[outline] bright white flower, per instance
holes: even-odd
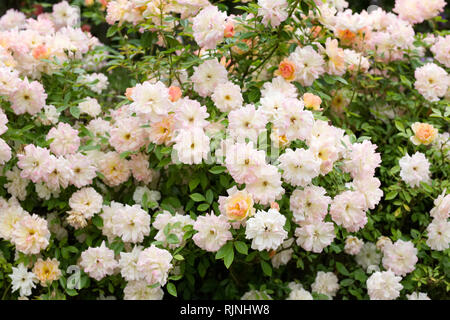
[[[287,296],[286,300],[313,300],[311,293],[304,289],[302,285],[298,283],[293,282],[289,282],[288,286],[291,290],[288,297]]]
[[[131,281],[127,283],[124,289],[124,300],[162,300],[164,294],[163,290],[159,287],[153,288],[143,281]]]
[[[185,164],[198,164],[202,163],[202,161],[207,159],[210,149],[210,138],[204,133],[203,129],[195,128],[191,130],[178,130],[178,134],[174,139],[175,144],[172,148],[177,151],[177,156],[179,161]]]
[[[150,231],[150,223],[151,217],[146,211],[142,209],[140,205],[135,204],[134,206],[125,205],[122,209],[118,215],[114,220],[114,225],[113,229],[115,234],[122,238],[123,241],[126,242],[139,243],[143,241],[144,237],[149,235]]]
[[[381,183],[379,179],[375,177],[365,177],[367,178],[354,180],[352,184],[356,190],[360,192],[365,196],[366,202],[366,206],[370,209],[374,209],[381,199],[383,195],[383,191],[380,189]]]
[[[200,47],[204,49],[215,49],[217,45],[222,41],[224,37],[224,33],[226,25],[227,14],[225,12],[219,11],[216,6],[211,5],[201,10],[199,14],[192,20],[193,24],[192,28],[194,32],[193,34],[195,40]]]
[[[288,234],[284,227],[287,218],[275,209],[270,209],[266,211],[259,210],[254,216],[247,221],[245,235],[246,233],[246,239],[252,239],[251,248],[259,251],[272,249],[273,250],[277,249],[287,237]]]
[[[137,264],[139,257],[140,253],[142,252],[143,248],[142,246],[136,246],[129,252],[120,252],[120,258],[118,262],[118,266],[120,267],[122,277],[127,281],[141,280],[144,276],[137,270]]]
[[[400,282],[403,279],[399,276],[397,276],[391,271],[387,271],[379,272],[379,271],[372,274],[367,280],[366,285],[367,283],[368,294],[371,300],[393,300],[398,298],[403,287]]]
[[[365,197],[361,192],[355,191],[345,191],[338,195],[334,198],[330,208],[330,214],[334,222],[339,225],[342,226],[350,232],[355,232],[363,228],[367,222],[366,209],[367,211],[366,201]]]
[[[247,184],[245,189],[252,195],[255,202],[263,205],[267,205],[281,198],[285,191],[282,186],[281,175],[276,167],[271,165],[264,165],[258,169],[256,174],[257,180],[251,183]]]
[[[347,158],[344,162],[344,170],[350,173],[354,179],[362,179],[364,180],[368,177],[372,177],[375,173],[375,169],[379,166],[381,162],[381,158],[380,153],[375,152],[377,147],[374,143],[373,145],[369,140],[365,140],[361,143],[355,143],[351,145],[350,149],[347,154]]]
[[[156,248],[153,244],[151,246],[143,250],[140,254],[138,259],[137,268],[139,272],[143,275],[147,283],[151,285],[158,283],[162,286],[166,284],[167,280],[168,274],[172,267],[171,260],[172,262],[172,256],[168,250]]]
[[[426,242],[427,244],[432,250],[443,251],[449,248],[450,238],[450,222],[445,219],[435,219],[428,225],[427,229],[428,238]]]
[[[26,22],[26,18],[25,14],[17,10],[13,9],[10,9],[6,11],[6,12],[0,19],[0,30],[8,30],[23,26]]]
[[[322,221],[328,213],[328,206],[331,202],[331,198],[325,195],[327,191],[322,187],[311,185],[306,187],[302,190],[298,189],[294,190],[291,196],[290,201],[290,209],[293,213],[294,221],[299,224],[308,223],[312,223],[318,221]]]
[[[327,272],[319,271],[316,276],[314,283],[311,286],[312,291],[317,293],[327,295],[331,300],[333,296],[334,297],[339,289],[339,285],[337,276],[333,273],[331,272]]]
[[[424,154],[417,151],[416,153],[411,156],[407,154],[399,160],[400,169],[400,176],[406,183],[412,187],[419,187],[421,182],[427,183],[431,182],[430,173],[430,164]]]
[[[448,219],[450,214],[450,194],[446,194],[446,190],[444,190],[434,201],[434,206],[432,210],[430,212],[430,216],[436,219]]]
[[[0,137],[0,165],[2,165],[9,161],[11,159],[12,155],[10,146],[2,139]]]
[[[75,26],[79,21],[80,17],[80,13],[78,7],[72,6],[71,7],[67,1],[63,1],[53,5],[52,9],[53,9],[51,17],[56,26],[59,28],[67,26]]]
[[[12,291],[14,292],[18,290],[21,297],[28,296],[32,294],[32,289],[36,287],[35,281],[36,283],[38,280],[36,276],[33,272],[29,272],[25,266],[21,263],[16,267],[12,267],[12,274],[9,275],[12,281]]]
[[[93,214],[100,212],[102,205],[103,199],[101,195],[92,187],[84,188],[72,194],[71,198],[69,200],[69,205],[71,209],[82,214],[87,220],[95,215]]]
[[[184,98],[177,102],[177,106],[175,110],[175,117],[174,117],[176,124],[175,123],[176,128],[185,130],[189,130],[198,128],[202,128],[206,127],[210,123],[205,119],[209,117],[206,106],[202,106],[198,101],[192,100],[188,98]]]
[[[294,242],[294,238],[290,238],[290,239],[285,240],[280,247],[281,249],[271,258],[271,262],[274,268],[278,268],[282,265],[286,265],[291,259],[294,252],[294,251],[291,247]]]
[[[262,23],[267,27],[270,21],[271,27],[276,27],[280,25],[283,21],[287,19],[288,15],[287,8],[288,10],[288,3],[284,0],[258,0],[258,6],[260,7],[258,10],[258,15],[263,17]]]
[[[228,115],[229,123],[227,133],[232,137],[236,139],[240,142],[247,138],[256,143],[259,135],[266,130],[267,119],[264,113],[260,109],[256,109],[254,105],[250,104],[244,107],[237,109],[231,111]]]
[[[228,112],[235,109],[241,108],[243,103],[243,99],[240,87],[236,85],[231,82],[226,82],[226,83],[218,85],[215,89],[211,97],[217,108],[222,112]]]
[[[114,258],[114,251],[106,247],[104,240],[100,247],[90,247],[81,253],[81,258],[80,265],[87,274],[98,281],[102,279],[106,276],[114,274],[114,270],[118,265],[117,261]]]
[[[298,93],[297,92],[297,88],[291,82],[286,81],[283,77],[279,76],[273,78],[271,82],[265,82],[261,90],[261,98],[263,98],[275,95],[278,96],[282,96],[288,98],[297,98]]]
[[[291,149],[286,149],[285,153],[280,156],[279,159],[280,163],[279,168],[283,170],[282,176],[284,180],[294,186],[305,186],[311,183],[312,179],[316,177],[320,174],[320,167],[321,163],[320,159],[315,156],[310,150],[301,149],[299,148],[294,151]]]
[[[147,81],[141,84],[137,84],[133,89],[131,94],[131,98],[133,102],[130,106],[137,114],[141,114],[148,115],[151,121],[154,122],[161,120],[163,116],[167,116],[169,109],[170,105],[169,94],[169,90],[162,82],[158,81],[157,83],[153,84]]]
[[[416,81],[414,84],[414,86],[418,91],[427,100],[431,102],[435,102],[445,95],[450,84],[450,80],[449,76],[445,70],[437,65],[433,63],[428,63],[423,66],[415,70],[415,75]]]
[[[222,216],[224,215],[217,216],[213,214],[207,214],[204,216],[199,216],[195,222],[193,226],[194,230],[199,231],[192,238],[196,245],[204,250],[211,252],[215,252],[219,250],[227,241],[233,238],[231,233],[229,230],[231,226],[226,217]]]
[[[24,210],[22,208],[19,204],[16,205],[8,205],[5,207],[1,208],[0,213],[0,237],[6,240],[11,241],[13,232],[15,229],[15,224],[20,221],[29,214]]]
[[[294,52],[287,58],[294,63],[296,67],[295,76],[295,80],[300,82],[304,86],[311,86],[315,80],[321,76],[325,72],[324,65],[325,67],[325,62],[322,56],[318,53],[310,46],[302,47],[298,46]]]
[[[280,111],[275,114],[274,124],[281,134],[285,134],[289,141],[298,139],[303,140],[309,139],[314,125],[314,117],[311,111],[307,110],[304,110],[304,105],[303,101],[296,99],[284,99],[282,102]]]
[[[429,49],[433,52],[435,59],[444,65],[448,68],[450,68],[450,55],[447,53],[450,52],[450,35],[446,35],[445,37],[441,36],[437,37],[437,39],[433,46]]]
[[[66,123],[60,122],[57,127],[53,127],[47,134],[47,140],[54,139],[50,144],[50,149],[55,155],[60,156],[75,153],[80,145],[80,139],[78,136],[78,130],[73,129],[70,125]]]
[[[94,117],[98,116],[101,112],[101,107],[96,98],[87,97],[85,100],[78,105],[79,108],[81,113],[84,113],[92,117]]]
[[[247,143],[235,143],[226,146],[225,155],[225,165],[230,174],[237,183],[241,184],[245,183],[247,184],[255,182],[258,179],[257,174],[260,168],[266,165],[265,160],[265,152],[262,150],[257,150],[252,142]]]
[[[297,244],[307,251],[311,251],[315,253],[321,253],[325,247],[329,246],[333,241],[335,237],[335,232],[333,223],[329,222],[315,221],[309,224],[304,224],[301,228],[296,228],[295,233],[296,238],[297,236]]]
[[[23,253],[28,254],[37,254],[48,246],[50,237],[50,232],[48,229],[48,224],[46,220],[42,218],[35,214],[31,215],[27,215],[20,220],[14,225],[14,229],[11,237],[12,241],[15,245],[17,250]]]
[[[199,66],[194,68],[194,73],[191,78],[194,83],[194,89],[200,96],[205,97],[211,95],[214,91],[217,86],[225,83],[228,81],[227,76],[227,71],[224,66],[217,61],[218,60],[212,59],[214,60],[208,60],[204,62]]]

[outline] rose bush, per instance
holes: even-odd
[[[373,7],[362,11],[351,10],[347,1],[296,0],[220,1],[79,0],[8,10],[0,19],[0,281],[3,299],[158,299],[174,297],[190,299],[447,299],[449,288],[450,197],[449,162],[450,34],[437,26],[446,1],[396,1],[392,12]],[[108,24],[107,33],[92,34]]]

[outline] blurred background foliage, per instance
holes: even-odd
[[[44,3],[47,4],[55,4],[63,0],[48,0],[44,1],[34,0],[0,0],[0,15],[2,15],[10,8],[20,9],[24,12],[24,8],[29,10],[31,15],[35,9],[35,5]],[[349,7],[354,11],[359,12],[365,9],[367,10],[371,5],[375,5],[381,7],[386,11],[391,11],[395,4],[395,0],[347,0]],[[211,3],[220,2],[230,8],[236,6],[236,1],[230,0],[222,0],[220,1],[210,0]],[[416,30],[423,32],[429,31],[428,22],[424,22],[422,25],[416,26]],[[97,32],[101,33],[106,29],[102,27],[93,28],[93,33],[99,38],[103,38],[101,34],[95,34]],[[444,23],[440,23],[438,26],[440,30],[450,29],[450,22]],[[450,16],[450,8],[447,6],[442,16],[447,21]],[[68,0],[70,3],[82,5],[85,0]]]

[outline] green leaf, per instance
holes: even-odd
[[[340,284],[342,286],[349,286],[353,284],[354,282],[354,280],[352,279],[345,279],[341,281]]]
[[[229,252],[233,250],[233,243],[230,241],[227,242],[227,243],[220,248],[217,252],[215,256],[215,259],[220,259],[225,257]]]
[[[78,106],[71,106],[70,109],[70,114],[77,119],[79,118],[80,114],[80,108],[79,110]]]
[[[177,254],[172,257],[176,260],[180,261],[184,260],[184,257],[182,255],[178,254]]]
[[[208,209],[210,205],[206,203],[202,203],[204,204],[200,204],[197,208],[198,211],[204,211],[208,210]]]
[[[231,246],[231,251],[230,249],[228,253],[227,251],[227,255],[224,258],[224,263],[227,269],[229,268],[232,263],[234,259],[234,253],[233,246]]]
[[[263,260],[260,261],[260,262],[262,270],[263,270],[264,274],[270,277],[272,274],[272,266],[271,268],[270,264]]]
[[[215,174],[219,174],[225,171],[226,169],[225,167],[221,166],[216,166],[212,167],[209,171],[210,173]]]
[[[398,120],[395,120],[394,123],[397,129],[402,132],[405,132],[405,129],[403,123]]]
[[[95,226],[99,228],[103,227],[103,220],[101,216],[97,215],[96,214],[93,218],[92,216],[92,221]]]
[[[213,202],[214,194],[212,190],[210,189],[208,189],[206,193],[206,200],[210,205]]]
[[[395,198],[397,196],[398,192],[396,191],[390,191],[387,195],[386,193],[385,200],[391,200]]]
[[[336,262],[336,267],[339,272],[344,275],[349,276],[350,274],[349,272],[343,264],[339,262]]]
[[[202,194],[198,193],[195,193],[190,195],[190,198],[196,202],[201,202],[206,200],[204,196]]]
[[[175,234],[169,234],[167,238],[167,243],[172,244],[177,244],[179,243],[179,239],[178,238]]]
[[[234,244],[235,247],[238,252],[242,254],[247,255],[248,253],[248,249],[247,244],[241,241],[235,241]]]
[[[197,187],[200,182],[200,179],[196,177],[194,178],[193,179],[189,181],[189,187],[190,191],[192,191]]]
[[[168,283],[167,284],[166,288],[168,292],[168,293],[175,297],[177,297],[177,292],[175,284],[174,284],[170,282]]]

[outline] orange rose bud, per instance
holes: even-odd
[[[46,45],[41,45],[33,49],[32,54],[34,58],[38,60],[41,59],[46,59],[49,55],[49,49],[44,46]]]
[[[319,26],[315,26],[311,28],[311,34],[312,38],[317,38],[322,30],[323,29]]]
[[[131,96],[134,89],[135,88],[127,88],[125,94],[125,95],[130,101],[134,101],[133,100]]]
[[[234,29],[234,25],[233,22],[229,21],[228,23],[227,21],[224,32],[224,37],[229,38],[229,37],[233,37],[235,33]]]
[[[321,98],[311,93],[305,93],[303,96],[303,100],[306,108],[314,110],[321,110],[320,106],[322,101]]]
[[[355,40],[356,36],[356,34],[351,31],[347,29],[346,30],[342,30],[338,29],[337,31],[339,39],[341,40],[344,45],[349,45]]]
[[[431,125],[427,123],[423,123],[415,122],[411,127],[414,134],[415,135],[410,138],[415,145],[425,144],[423,145],[428,145],[435,140],[436,137],[438,133],[438,130],[436,129]]]
[[[93,0],[86,0],[84,1],[86,6],[92,6],[93,5],[95,1]]]
[[[271,202],[271,209],[275,209],[279,211],[280,209],[279,204],[276,202]]]
[[[222,58],[220,60],[220,65],[221,63],[224,67],[228,67],[230,65],[231,61],[231,59],[227,61],[225,57],[223,55]]]
[[[290,81],[294,80],[295,78],[295,65],[290,61],[286,59],[285,59],[279,64],[279,68],[276,72],[276,75],[278,75],[282,76],[285,80]]]
[[[181,98],[182,94],[182,92],[180,88],[176,86],[170,86],[169,88],[169,92],[170,100],[173,102],[175,102]]]

